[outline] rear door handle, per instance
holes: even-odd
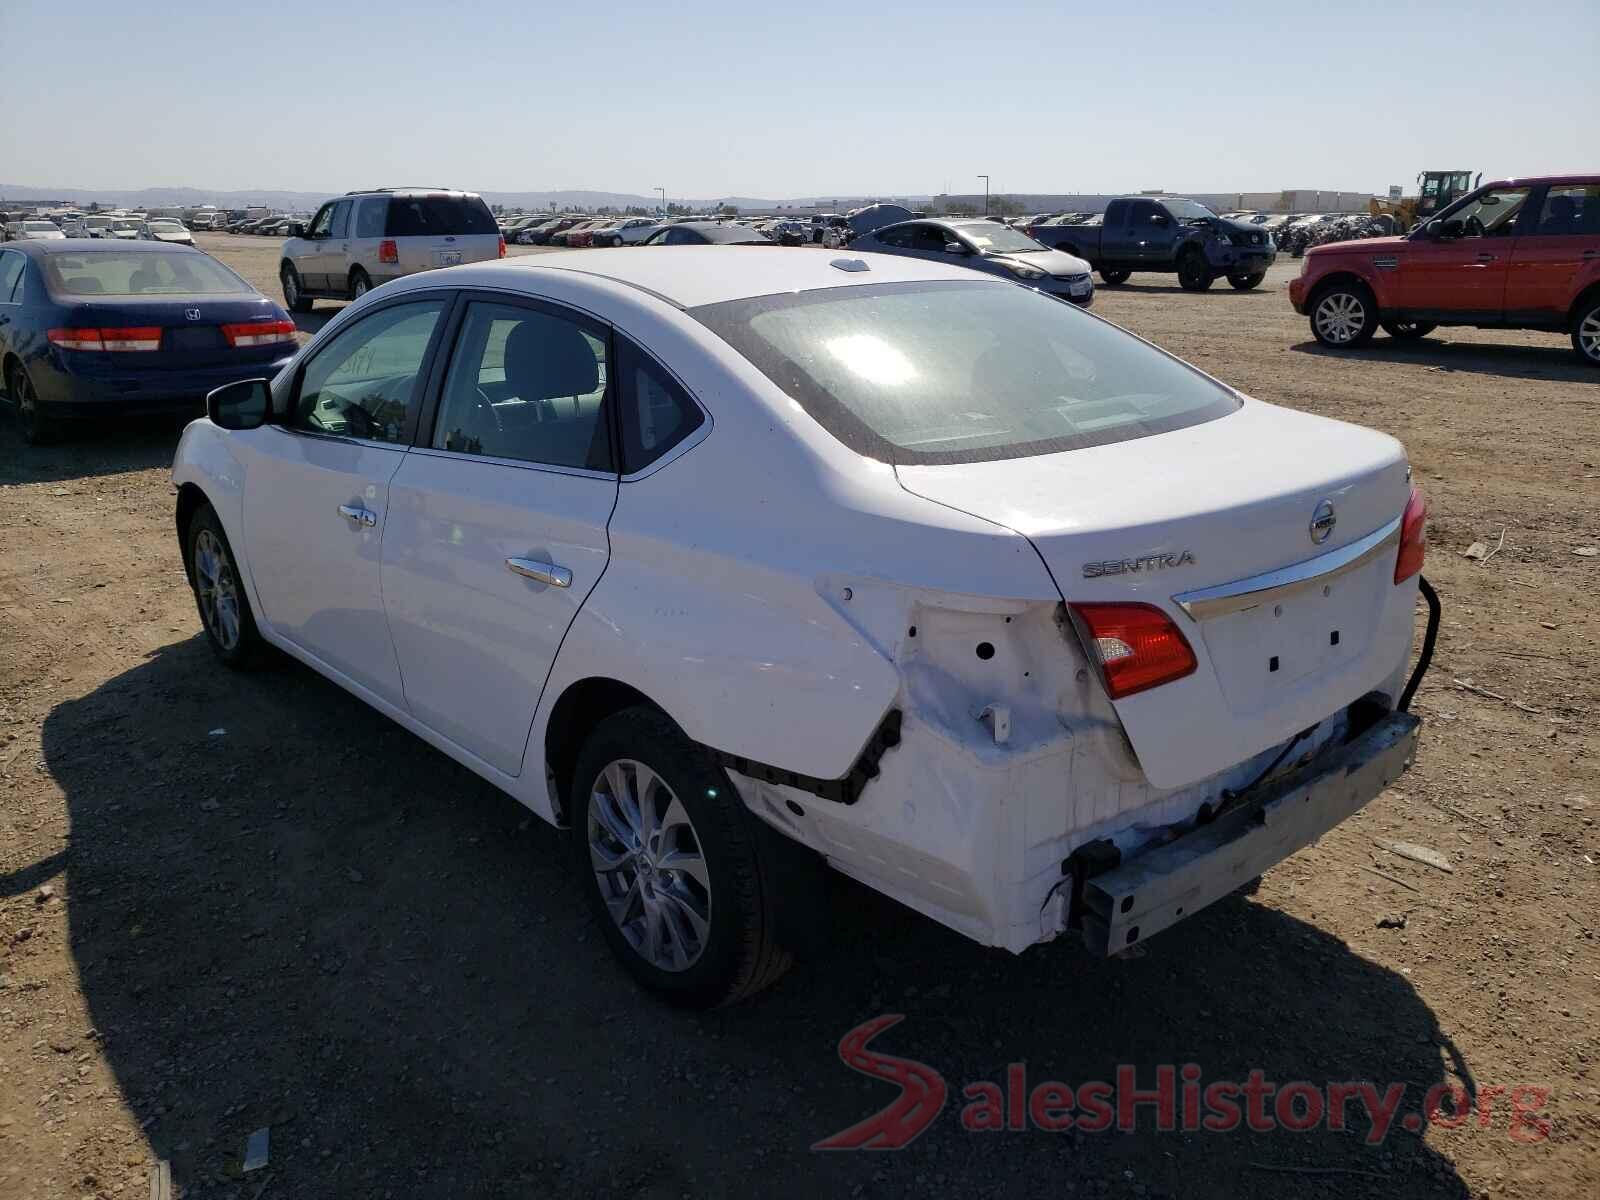
[[[552,563],[514,557],[505,559],[507,568],[518,575],[559,588],[569,588],[573,579],[570,570]]]
[[[376,514],[359,506],[342,504],[337,507],[340,515],[366,527],[374,527],[377,522]]]
[[[1480,262],[1489,262],[1496,261],[1498,256],[1485,252],[1477,254],[1477,260]]]

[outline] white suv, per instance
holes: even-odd
[[[1435,601],[1420,664],[1407,680],[1426,514],[1399,442],[1377,432],[1252,400],[1107,322],[1025,286],[940,262],[747,246],[558,253],[430,273],[393,284],[342,311],[276,376],[214,391],[176,450],[177,531],[207,637],[224,664],[242,667],[271,645],[299,659],[554,823],[567,827],[583,890],[612,947],[640,982],[680,1004],[716,1004],[756,990],[782,973],[786,939],[815,908],[809,885],[825,864],[984,944],[1017,952],[1070,931],[1104,954],[1137,944],[1243,886],[1380,794],[1409,765],[1420,723],[1407,709],[1438,627]]]
[[[390,280],[418,272],[504,257],[506,244],[491,210],[479,195],[464,192],[422,189],[378,189],[350,193],[323,205],[303,230],[283,243],[280,275],[286,306],[299,314],[311,311],[315,298],[354,299]]]

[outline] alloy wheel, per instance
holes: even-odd
[[[1600,308],[1590,309],[1579,326],[1577,340],[1583,355],[1596,362],[1600,362]]]
[[[681,972],[693,965],[703,954],[710,935],[711,909],[710,879],[702,844],[686,810],[667,783],[642,762],[620,758],[608,764],[595,778],[588,807],[587,836],[590,862],[608,912],[632,949],[651,965],[663,971]]]
[[[1348,292],[1334,292],[1323,298],[1316,308],[1315,321],[1318,332],[1330,343],[1340,345],[1348,344],[1356,338],[1364,327],[1366,320],[1365,306],[1358,297]]]
[[[209,529],[202,529],[195,538],[194,547],[195,588],[203,620],[207,629],[224,651],[232,651],[240,642],[240,614],[237,584],[226,553],[216,535]]]

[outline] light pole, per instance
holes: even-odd
[[[654,189],[661,195],[661,214],[664,219],[667,215],[666,190],[662,187],[658,187]]]
[[[990,176],[986,175],[979,175],[978,178],[983,178],[985,185],[983,216],[988,216],[989,209]]]

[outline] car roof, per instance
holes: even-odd
[[[1513,178],[1495,180],[1480,186],[1493,187],[1520,186],[1559,185],[1594,186],[1600,185],[1600,175],[1591,174],[1558,174],[1541,176]]]
[[[602,255],[582,250],[503,259],[445,270],[452,274],[460,271],[463,287],[478,284],[501,287],[516,286],[507,276],[528,275],[551,270],[571,271],[611,280],[645,291],[682,308],[783,293],[889,283],[939,281],[988,282],[989,278],[969,269],[902,256],[878,254],[831,253],[791,247],[722,245],[718,246],[628,247],[609,250]],[[831,265],[838,260],[866,262],[868,270],[844,269]],[[442,273],[436,271],[409,277],[438,284]]]
[[[148,241],[107,241],[83,238],[60,241],[29,243],[17,243],[14,248],[21,250],[25,245],[30,253],[39,254],[154,253],[167,253],[198,254],[202,252],[187,246]],[[12,243],[7,243],[7,248],[13,248]]]

